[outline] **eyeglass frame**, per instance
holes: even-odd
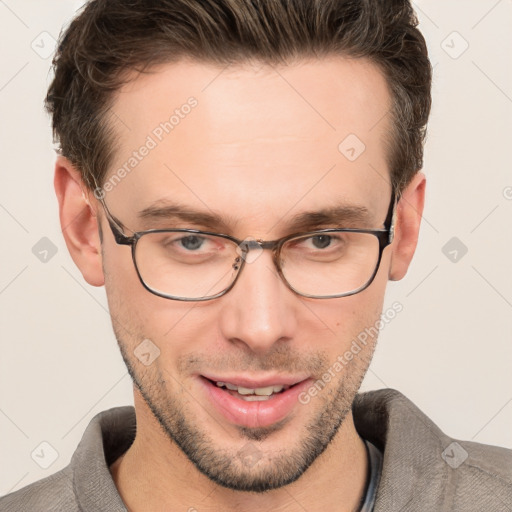
[[[131,246],[131,251],[133,263],[140,282],[146,290],[155,295],[166,299],[190,302],[197,302],[215,299],[225,295],[233,288],[245,265],[246,256],[251,248],[259,247],[263,250],[268,249],[272,250],[274,264],[281,279],[288,288],[299,296],[317,299],[324,299],[339,298],[354,295],[363,291],[371,285],[379,269],[382,258],[383,250],[393,242],[395,232],[396,208],[400,198],[400,194],[396,194],[394,188],[392,188],[391,198],[383,229],[332,228],[296,233],[275,240],[265,241],[261,239],[251,240],[241,240],[230,235],[194,229],[183,228],[171,229],[153,229],[134,232],[132,236],[126,236],[123,232],[123,224],[112,215],[104,200],[104,196],[97,197],[103,208],[109,225],[117,244]],[[234,279],[228,287],[215,295],[196,298],[189,298],[174,296],[153,290],[147,285],[142,277],[137,264],[135,254],[137,242],[147,233],[182,232],[217,236],[232,241],[241,249],[242,255],[235,259],[234,264],[241,260],[240,266]],[[376,236],[379,242],[379,256],[373,273],[367,282],[362,286],[355,290],[341,294],[324,296],[320,296],[301,293],[292,287],[283,274],[279,261],[279,257],[282,247],[288,240],[308,235],[332,233],[333,232],[367,233]]]

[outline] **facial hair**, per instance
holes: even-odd
[[[240,448],[227,449],[218,447],[216,441],[200,423],[194,420],[194,415],[187,407],[187,392],[168,371],[154,364],[147,367],[140,364],[126,344],[114,323],[114,329],[124,361],[135,385],[170,441],[180,448],[197,469],[212,481],[226,488],[237,491],[263,493],[296,482],[326,449],[340,428],[350,409],[371,361],[375,343],[369,345],[338,373],[338,378],[334,379],[303,407],[315,406],[315,413],[304,427],[300,436],[278,451],[270,452],[264,450],[264,441],[274,433],[286,427],[289,418],[268,427],[251,428],[241,426],[237,428],[240,437],[249,441]],[[194,368],[239,368],[243,371],[270,370],[288,372],[307,369],[309,375],[317,375],[319,380],[331,365],[325,355],[319,353],[300,357],[292,353],[290,347],[281,345],[263,360],[255,362],[255,356],[235,359],[207,360],[200,354],[189,354],[178,361],[179,375],[191,375]],[[236,439],[233,444],[240,445],[240,440]],[[193,396],[188,403],[196,403]]]

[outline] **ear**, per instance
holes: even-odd
[[[389,273],[389,279],[396,281],[401,280],[406,274],[410,263],[413,257],[417,244],[424,205],[426,178],[423,173],[418,172],[409,184],[404,190],[397,206],[395,229],[395,236],[392,245],[391,263]]]
[[[66,157],[58,156],[55,167],[54,186],[59,205],[59,214],[62,232],[69,252],[73,260],[81,272],[85,280],[92,286],[102,286],[104,282],[104,276],[102,266],[101,244],[96,213],[90,203],[88,196],[88,190],[79,173]]]

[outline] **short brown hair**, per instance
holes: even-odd
[[[423,146],[431,103],[431,85],[432,71],[424,38],[417,28],[418,22],[409,0],[91,0],[61,35],[57,51],[53,60],[54,78],[49,88],[45,103],[46,109],[52,116],[54,138],[60,145],[59,149],[80,171],[86,185],[93,190],[92,175],[99,186],[103,183],[115,152],[115,137],[108,117],[114,94],[135,72],[147,72],[153,66],[185,58],[221,65],[241,63],[250,59],[270,64],[285,64],[298,59],[338,55],[369,59],[380,68],[387,80],[392,99],[390,145],[387,157],[392,186],[399,194],[423,164]]]

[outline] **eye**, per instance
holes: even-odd
[[[316,235],[308,239],[316,249],[324,249],[330,245],[332,240],[332,237],[328,235]]]
[[[188,250],[193,251],[201,248],[205,242],[206,238],[195,235],[190,235],[188,236],[179,238],[179,239],[175,241],[181,243],[181,246]]]
[[[225,253],[229,243],[220,238],[204,234],[188,233],[178,233],[172,234],[166,233],[165,236],[153,239],[166,254],[173,257],[209,257],[223,253]]]
[[[313,260],[326,262],[346,256],[350,248],[348,242],[348,238],[345,238],[345,233],[334,232],[324,233],[320,232],[318,233],[312,233],[308,236],[306,235],[299,238],[290,240],[290,243],[285,246],[283,253],[285,259],[296,258]]]
[[[339,250],[347,243],[341,234],[317,234],[297,240],[293,244],[296,248],[314,251],[334,250],[333,249]]]

